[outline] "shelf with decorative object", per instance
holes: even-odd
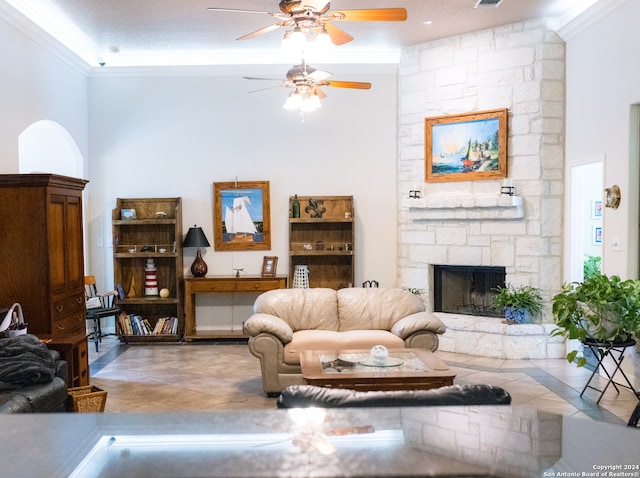
[[[177,341],[183,336],[183,290],[182,221],[181,198],[118,198],[112,214],[114,273],[114,284],[119,290],[118,305],[125,315],[139,316],[148,322],[153,329],[160,318],[175,317],[179,323],[175,333],[167,334],[138,334],[130,333],[125,329],[118,327],[118,334],[124,342]]]
[[[498,219],[506,220],[513,219],[520,219],[524,217],[523,197],[519,196],[503,194],[504,195],[449,195],[429,196],[421,198],[406,198],[402,200],[403,208],[408,209],[413,220],[465,220]]]
[[[290,200],[289,239],[289,283],[292,285],[296,266],[306,265],[309,272],[309,287],[325,287],[337,289],[352,286],[354,282],[354,267],[355,251],[353,196],[291,196]],[[297,198],[299,205],[299,214],[297,206],[293,206]]]

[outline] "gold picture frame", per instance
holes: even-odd
[[[264,256],[263,260],[262,273],[262,277],[275,277],[277,268],[278,256]]]
[[[214,247],[216,251],[271,250],[270,213],[270,193],[268,181],[254,181],[252,182],[219,182],[213,183],[214,193]]]
[[[425,182],[443,182],[498,179],[507,178],[507,133],[508,109],[497,109],[464,114],[425,118]]]

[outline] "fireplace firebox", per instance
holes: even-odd
[[[503,311],[493,307],[493,300],[496,295],[495,288],[499,286],[504,287],[505,283],[506,271],[504,267],[482,266],[468,266],[434,265],[434,312],[441,312],[493,317],[503,317]]]

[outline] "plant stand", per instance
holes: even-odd
[[[609,341],[601,342],[591,338],[587,338],[584,343],[592,352],[597,358],[598,362],[585,386],[580,394],[581,398],[588,387],[600,393],[600,395],[596,403],[599,403],[611,383],[618,393],[620,392],[618,386],[629,389],[640,400],[638,393],[630,382],[625,372],[621,369],[621,365],[624,358],[624,353],[627,348],[635,345],[636,341],[633,338],[625,341]],[[608,379],[606,384],[603,389],[599,389],[590,385],[590,384],[600,367],[603,370]],[[607,356],[611,357],[614,367],[613,373],[609,373],[603,362]],[[619,371],[626,382],[626,385],[622,383],[614,381],[614,377]]]

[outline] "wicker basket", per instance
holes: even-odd
[[[99,388],[94,386],[81,386],[83,387],[69,388],[68,391],[68,396],[66,405],[69,412],[82,413],[99,413],[104,412],[106,403],[107,393]]]

